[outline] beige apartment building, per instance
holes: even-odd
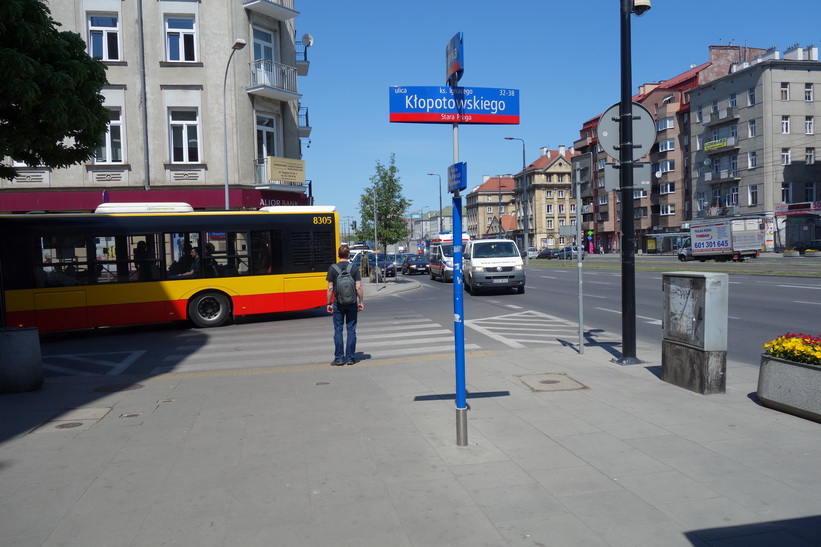
[[[13,180],[0,180],[0,212],[51,211],[91,211],[101,202],[178,201],[191,203],[196,209],[255,208],[268,205],[307,205],[310,193],[302,162],[301,139],[310,136],[307,109],[301,108],[297,77],[308,75],[307,47],[313,42],[309,34],[297,42],[295,0],[227,0],[216,2],[177,1],[65,0],[49,3],[54,21],[86,38],[89,54],[106,64],[108,84],[101,92],[111,117],[104,144],[89,162],[63,169],[19,165],[19,176]]]
[[[693,218],[704,219],[752,215],[766,220],[768,251],[788,248],[803,241],[821,238],[821,167],[817,155],[821,150],[817,124],[821,119],[821,68],[817,48],[792,46],[781,55],[774,47],[748,61],[735,63],[729,74],[689,91],[691,107],[691,162],[693,169]]]
[[[529,244],[538,249],[549,247],[553,248],[569,244],[574,237],[560,234],[562,226],[576,226],[576,204],[572,181],[571,157],[577,154],[572,148],[568,150],[565,146],[561,146],[555,151],[544,147],[540,149],[540,157],[526,168],[528,189],[529,211]],[[522,176],[520,172],[517,176],[517,188]],[[524,215],[517,215],[517,219],[521,220]],[[521,199],[520,192],[516,199]]]
[[[500,219],[508,215],[512,214],[514,198],[514,179],[510,176],[498,175],[493,177],[485,176],[483,182],[465,195],[464,220],[464,232],[470,235],[471,239],[481,239],[495,237],[504,237],[505,223],[500,223]]]

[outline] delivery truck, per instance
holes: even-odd
[[[690,223],[690,236],[684,242],[684,247],[679,250],[678,257],[681,261],[691,260],[742,261],[748,258],[757,258],[764,246],[765,227],[763,218],[752,218],[738,218],[715,220],[694,221]]]

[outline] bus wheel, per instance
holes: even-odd
[[[199,328],[216,327],[223,325],[229,317],[231,313],[230,299],[225,294],[216,292],[205,292],[197,295],[189,301],[188,308],[188,313],[190,320]]]

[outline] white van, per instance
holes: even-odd
[[[465,288],[471,294],[476,294],[483,289],[494,288],[516,288],[519,294],[523,294],[525,290],[525,274],[523,261],[515,241],[504,239],[473,240],[467,243],[463,256],[463,272]]]

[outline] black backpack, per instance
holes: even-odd
[[[335,283],[335,288],[336,300],[338,305],[350,305],[358,303],[355,281],[351,274],[352,264],[348,263],[344,270],[337,264],[331,265],[338,273]]]

